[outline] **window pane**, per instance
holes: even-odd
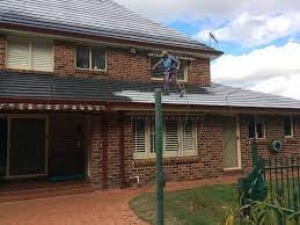
[[[284,135],[287,136],[292,136],[292,124],[291,117],[285,117],[284,120]]]
[[[151,153],[155,153],[156,152],[155,149],[155,125],[153,122],[150,126],[150,136],[151,134],[150,139],[151,143],[150,150]]]
[[[160,64],[153,72],[152,70],[152,78],[163,78],[163,68]],[[151,71],[153,67],[153,66],[161,59],[156,57],[155,58],[151,58]]]
[[[251,118],[249,122],[249,138],[255,138],[255,119],[253,118]]]
[[[256,127],[257,134],[257,138],[264,138],[264,124],[261,122],[257,122]]]
[[[186,60],[180,60],[180,68],[178,72],[177,77],[179,80],[184,80],[185,76],[183,75],[185,75],[185,71],[186,71],[188,67],[190,62]]]
[[[178,143],[178,130],[177,121],[166,121],[165,126],[165,151],[178,151],[179,144]]]
[[[145,138],[145,120],[139,119],[133,121],[133,140],[135,152],[144,152],[146,151]]]
[[[183,151],[192,151],[196,148],[192,145],[194,145],[193,138],[192,122],[188,121],[189,122],[183,122],[182,126],[183,136]]]
[[[180,68],[177,74],[177,79],[182,80],[184,80],[184,75],[185,71],[189,65],[190,63],[189,61],[185,60],[180,60]],[[164,70],[162,66],[160,65],[153,71],[152,72],[152,78],[163,78],[163,74]],[[151,68],[161,59],[157,57],[153,58],[151,58]]]
[[[106,68],[106,63],[105,50],[103,48],[99,47],[93,47],[92,50],[92,69],[99,70],[105,70]]]
[[[29,57],[30,49],[30,43],[28,40],[21,38],[9,38],[7,42],[7,64],[8,68],[19,69],[29,70],[30,68],[30,61]]]
[[[76,57],[76,67],[81,68],[89,68],[89,47],[85,46],[77,46]]]
[[[31,47],[32,47],[31,60],[31,69],[39,71],[53,71],[53,66],[52,47],[52,43],[50,42],[32,42]]]

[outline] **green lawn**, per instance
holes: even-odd
[[[207,186],[189,190],[165,193],[165,224],[168,225],[184,224],[193,225],[218,225],[224,217],[225,213],[224,207],[228,206],[233,207],[237,202],[238,197],[236,187],[236,185],[215,185],[213,186]],[[130,206],[139,217],[151,224],[155,224],[156,215],[155,208],[155,194],[149,194],[136,197],[130,202]]]

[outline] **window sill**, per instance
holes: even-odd
[[[294,139],[294,137],[292,136],[284,136],[285,139]]]
[[[96,69],[84,68],[80,68],[76,67],[75,70],[80,71],[85,71],[96,72],[100,72],[104,73],[107,72],[107,69]]]
[[[37,70],[27,69],[29,70],[25,69],[9,68],[4,69],[9,72],[16,72],[25,73],[29,74],[27,73],[31,73],[35,74],[33,73],[46,74],[52,74],[54,73],[53,69],[52,71],[43,71]]]
[[[265,138],[257,138],[254,140],[258,143],[263,144],[267,144],[271,141]],[[249,138],[249,142],[250,142],[255,139],[252,138]]]
[[[191,156],[183,156],[173,157],[163,158],[163,164],[166,165],[170,165],[186,163],[194,163],[199,162],[199,157],[198,155],[195,155]],[[134,159],[134,166],[154,166],[156,163],[156,158],[150,158],[146,159]]]
[[[235,168],[225,168],[223,169],[225,173],[226,172],[231,172],[240,171],[243,169],[241,167],[237,167]]]
[[[160,81],[160,82],[163,81],[163,78],[152,78],[151,76],[151,81],[157,82]],[[186,83],[189,81],[185,79],[183,80],[178,79],[177,81]]]

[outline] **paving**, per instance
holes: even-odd
[[[92,193],[72,195],[57,197],[53,197],[30,200],[14,202],[2,203],[0,205],[0,225],[144,225],[148,224],[142,221],[130,210],[129,201],[136,196],[155,191],[155,186],[144,186],[142,187],[136,187],[128,189],[117,189],[105,191],[97,191]],[[172,182],[168,183],[166,189],[170,191],[186,189],[203,186],[209,184],[228,183],[237,182],[237,177],[231,176],[212,179],[208,179],[192,181],[176,182]]]

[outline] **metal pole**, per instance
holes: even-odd
[[[162,114],[161,93],[161,89],[156,89],[155,92],[155,140],[156,162],[156,179],[157,185],[156,183],[157,204],[157,225],[162,225],[164,224],[163,217],[163,206],[164,192],[163,194],[164,179],[162,163]]]

